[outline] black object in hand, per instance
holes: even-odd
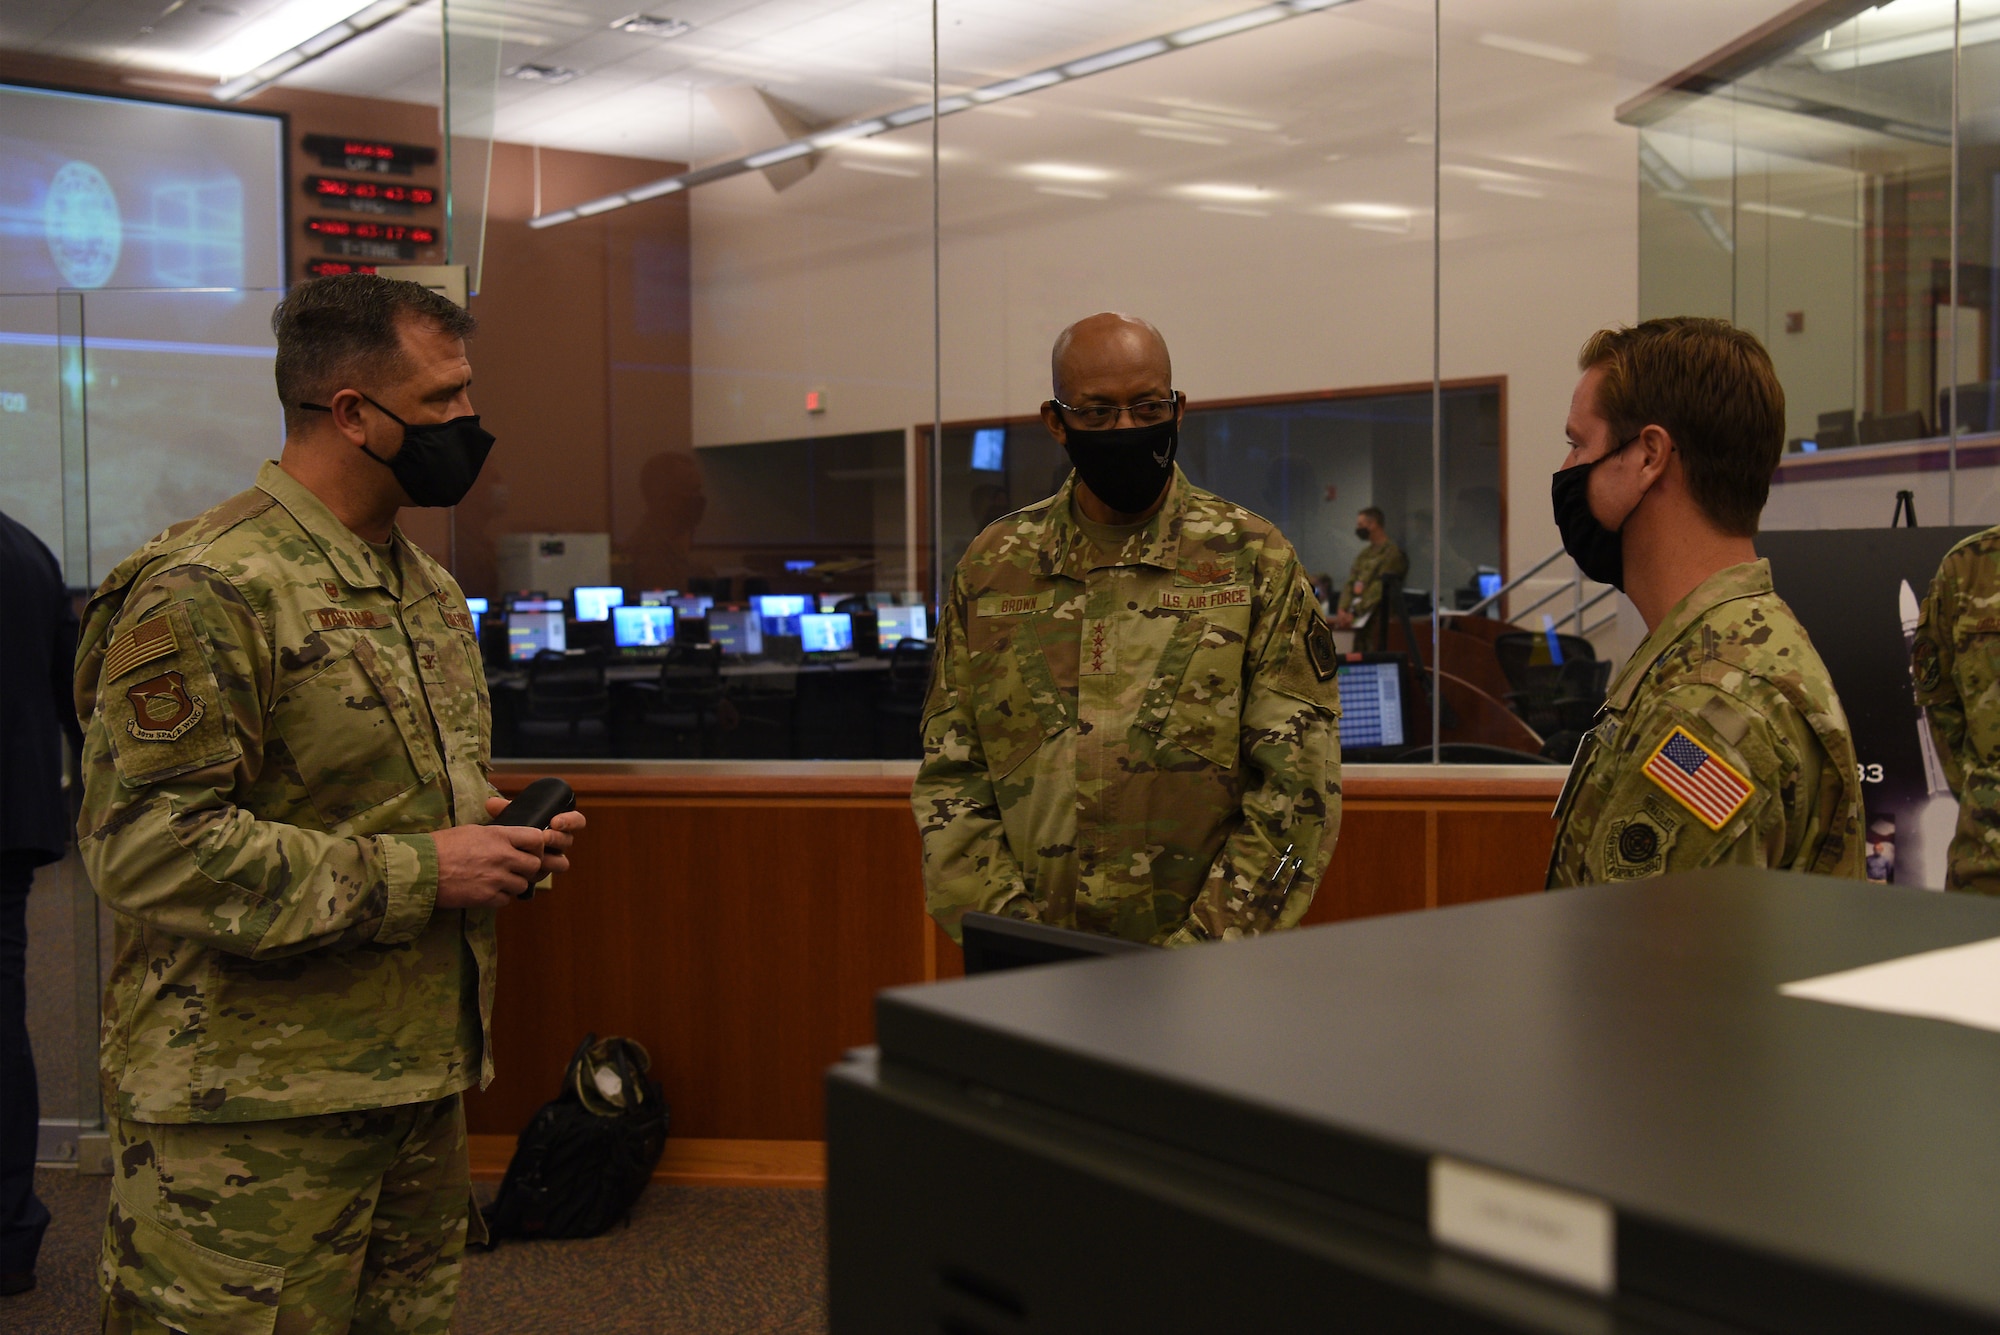
[[[551,776],[536,780],[525,789],[494,819],[494,824],[526,827],[546,830],[556,816],[575,809],[575,796],[571,787],[562,779]],[[531,885],[519,898],[524,899],[533,897],[535,887]]]

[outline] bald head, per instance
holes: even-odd
[[[1169,395],[1172,381],[1170,354],[1161,333],[1149,322],[1127,315],[1106,312],[1093,315],[1068,326],[1058,337],[1052,350],[1051,367],[1054,397],[1075,407],[1088,402],[1127,403]]]

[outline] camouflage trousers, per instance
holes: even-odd
[[[110,1119],[115,1176],[100,1260],[105,1332],[184,1332],[188,1335],[301,1335],[305,1332],[414,1332],[441,1335],[450,1328],[468,1225],[471,1186],[462,1103],[457,1095],[431,1102],[298,1118],[230,1124],[159,1124]]]

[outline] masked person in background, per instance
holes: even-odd
[[[504,805],[489,781],[491,714],[471,617],[455,580],[395,527],[401,506],[453,506],[469,489],[493,441],[471,413],[466,312],[414,283],[351,275],[298,284],[275,309],[276,381],[287,429],[281,460],[263,465],[254,488],[162,534],[114,569],[87,608],[74,679],[85,730],[79,851],[99,895],[117,914],[100,1066],[116,1166],[100,1265],[107,1331],[447,1331],[471,1205],[461,1091],[491,1081],[496,912],[552,871],[584,821],[570,812],[549,832],[487,824]]]
[[[1386,629],[1395,609],[1381,608],[1391,580],[1399,581],[1408,574],[1409,562],[1403,551],[1388,537],[1383,510],[1370,505],[1357,513],[1355,535],[1364,545],[1353,561],[1346,583],[1340,588],[1333,624],[1338,629],[1373,627],[1369,642],[1386,647]],[[1384,614],[1378,619],[1373,616],[1380,607]]]
[[[1855,755],[1844,711],[1807,633],[1772,588],[1769,564],[1757,558],[1752,540],[1784,442],[1784,397],[1768,355],[1753,336],[1721,320],[1676,317],[1594,334],[1584,346],[1567,427],[1570,454],[1551,484],[1555,518],[1566,548],[1588,578],[1623,589],[1651,632],[1612,684],[1596,725],[1585,738],[1556,811],[1558,830],[1546,884],[1551,888],[1632,879],[1722,863],[1860,877],[1865,853]]]
[[[1185,400],[1173,390],[1167,346],[1150,323],[1102,313],[1064,330],[1051,356],[1055,397],[1042,407],[1043,420],[1075,467],[1054,497],[994,522],[968,548],[945,596],[913,801],[923,842],[928,910],[955,940],[970,908],[1174,947],[1292,927],[1303,915],[1331,856],[1340,814],[1335,651],[1312,588],[1291,546],[1269,522],[1191,484],[1174,462]]]

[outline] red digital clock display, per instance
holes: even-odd
[[[437,192],[433,187],[372,180],[348,180],[332,177],[313,175],[306,178],[305,187],[309,195],[322,200],[375,203],[406,206],[411,208],[431,206],[437,202]]]
[[[372,264],[326,259],[312,259],[305,264],[305,272],[310,277],[321,277],[340,276],[352,274],[376,274],[377,266]]]
[[[427,145],[408,145],[344,136],[310,134],[303,137],[301,147],[326,167],[351,171],[410,175],[414,167],[435,164],[439,150]]]
[[[435,245],[438,240],[437,230],[432,227],[408,224],[329,218],[312,218],[307,220],[307,230],[318,236],[388,242],[399,242],[417,245]]]

